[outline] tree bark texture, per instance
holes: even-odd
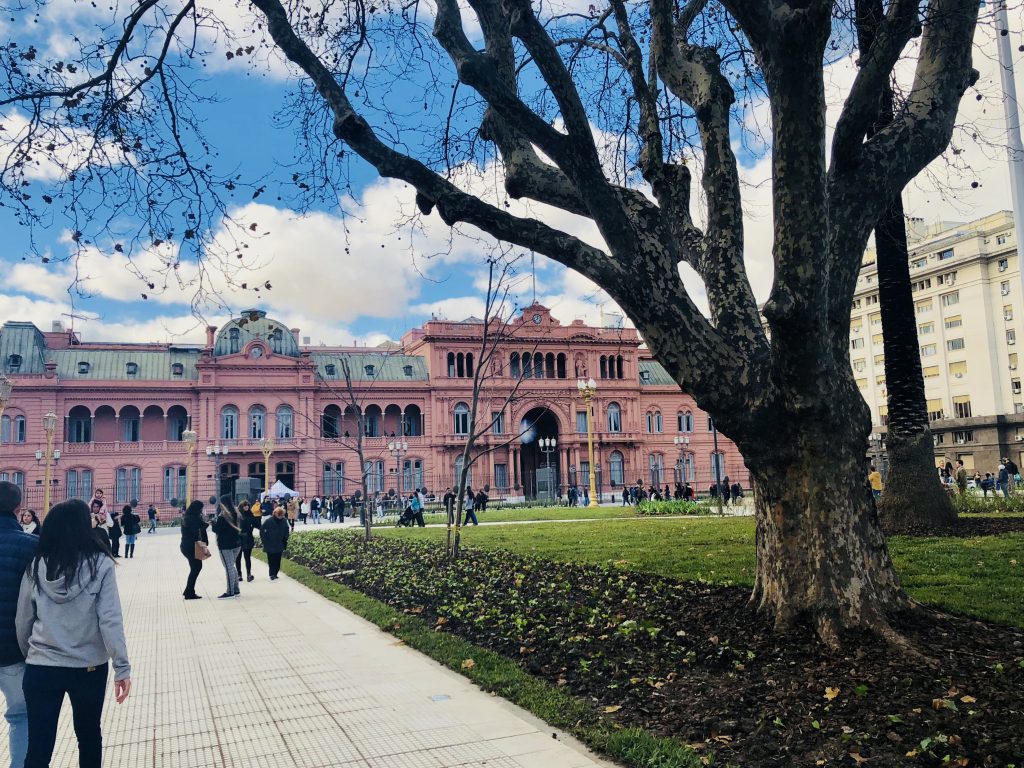
[[[956,512],[950,499],[937,479],[933,457],[933,443],[928,417],[910,272],[905,218],[901,192],[897,192],[881,214],[875,228],[876,258],[880,309],[884,341],[884,365],[887,394],[888,420],[886,442],[890,468],[879,506],[880,515],[888,529],[926,525],[948,525],[956,520]],[[861,56],[867,56],[875,43],[885,16],[881,0],[856,0],[856,21]],[[869,135],[889,124],[895,115],[892,86],[885,81],[878,99],[878,113]]]

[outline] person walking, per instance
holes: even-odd
[[[464,504],[465,508],[465,519],[462,526],[468,525],[469,521],[472,519],[474,525],[478,525],[478,521],[474,509],[475,496],[471,488],[467,485]]]
[[[125,556],[128,558],[133,558],[135,549],[137,535],[141,533],[141,520],[130,505],[124,505],[121,516],[122,527],[125,538]]]
[[[959,494],[962,496],[966,494],[968,485],[968,477],[964,462],[959,458],[956,463],[956,484]]]
[[[1006,465],[1003,463],[999,463],[996,485],[997,489],[997,496],[1000,490],[1003,494],[1004,498],[1008,498],[1008,492],[1009,474]]]
[[[226,574],[227,582],[227,589],[218,599],[231,599],[240,595],[239,582],[239,572],[236,566],[236,561],[240,555],[241,549],[241,527],[238,514],[230,500],[226,498],[221,502],[219,513],[213,524],[212,529],[217,539],[217,545]]]
[[[8,724],[10,768],[22,768],[28,746],[28,719],[22,683],[25,671],[25,656],[17,640],[16,616],[20,587],[24,573],[36,553],[39,540],[37,536],[25,532],[17,519],[22,499],[20,486],[7,481],[0,481],[0,686],[6,705],[5,718]]]
[[[156,532],[157,528],[157,511],[154,505],[150,504],[147,511],[147,515],[149,523],[148,533],[151,534]]]
[[[870,485],[872,497],[876,500],[880,497],[884,489],[884,483],[881,474],[874,465],[870,465],[868,476],[868,481]]]
[[[299,505],[296,496],[292,496],[286,500],[287,522],[293,532],[298,514]]]
[[[425,527],[425,523],[423,513],[424,507],[421,499],[419,493],[412,493],[409,497],[409,505],[411,508],[413,518],[420,528]]]
[[[1004,458],[1003,463],[1006,467],[1008,475],[1008,491],[1012,494],[1015,488],[1015,484],[1019,481],[1020,476],[1018,467],[1010,458]]]
[[[202,597],[195,592],[195,585],[203,566],[202,559],[197,558],[197,542],[208,544],[207,524],[203,519],[203,503],[195,499],[188,507],[182,519],[180,550],[189,563],[189,574],[183,596],[187,600],[198,599]]]
[[[107,530],[110,542],[111,553],[114,558],[120,558],[120,541],[123,535],[123,531],[120,519],[120,513],[115,509],[111,509],[109,516],[110,524]]]
[[[22,578],[16,618],[17,641],[26,659],[23,687],[28,715],[29,742],[24,768],[48,768],[54,748],[60,712],[66,695],[70,700],[81,768],[101,768],[102,748],[101,718],[110,662],[114,670],[114,690],[117,703],[123,703],[131,691],[131,676],[114,563],[109,547],[91,533],[90,511],[83,501],[72,499],[53,506],[40,533],[38,549]]]
[[[272,515],[264,521],[260,533],[262,545],[267,557],[271,581],[277,580],[280,569],[282,555],[287,546],[288,538],[291,530],[288,523],[285,519],[285,512],[283,507],[277,506],[274,510]]]
[[[242,573],[242,561],[244,557],[248,583],[254,580],[251,567],[251,554],[254,547],[254,529],[258,523],[252,515],[248,501],[243,500],[239,505],[240,548],[239,553],[236,557],[235,565],[240,581]]]

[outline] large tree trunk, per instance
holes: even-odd
[[[825,643],[836,649],[845,630],[866,629],[884,637],[895,638],[888,617],[913,606],[901,586],[863,476],[864,436],[856,426],[863,419],[851,418],[844,429],[831,417],[827,423],[812,424],[805,421],[793,435],[773,435],[770,443],[779,447],[774,451],[763,444],[750,463],[755,492],[757,569],[752,601],[774,618],[777,629],[786,630],[803,623],[814,628]]]
[[[933,442],[927,415],[926,399],[919,353],[917,327],[911,284],[904,211],[901,196],[897,194],[885,209],[875,226],[879,301],[883,328],[888,412],[887,448],[889,459],[889,474],[879,506],[880,515],[889,529],[926,525],[948,525],[956,520],[955,509],[936,477],[933,455]],[[856,0],[857,31],[862,55],[866,55],[874,42],[884,15],[882,0]],[[877,116],[869,136],[892,122],[894,115],[893,91],[886,82],[879,97]]]
[[[916,318],[911,287],[902,201],[897,199],[876,226],[876,241],[880,304],[884,338],[885,368],[889,417],[886,443],[889,460],[889,471],[879,508],[880,515],[887,528],[896,529],[925,525],[948,525],[956,521],[956,512],[942,485],[937,481],[931,432],[928,420],[922,369],[919,355]]]

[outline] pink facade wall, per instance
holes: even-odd
[[[293,410],[292,437],[275,440],[270,479],[281,461],[286,479],[301,494],[324,492],[324,465],[344,464],[344,492],[349,495],[358,488],[358,464],[353,448],[357,420],[350,413],[339,420],[338,439],[325,439],[321,430],[323,413],[330,405],[346,411],[339,381],[326,381],[311,357],[325,348],[303,348],[297,357],[266,352],[253,360],[250,346],[238,353],[213,356],[212,344],[196,356],[195,370],[183,380],[105,381],[63,380],[53,372],[10,376],[16,385],[4,415],[27,418],[27,441],[0,445],[0,475],[22,473],[29,503],[41,505],[43,468],[36,462],[35,451],[44,448],[43,415],[50,410],[62,417],[55,444],[62,454],[54,469],[54,500],[66,498],[70,472],[92,472],[92,488],[102,487],[113,499],[119,467],[139,481],[139,502],[167,506],[166,472],[185,465],[185,445],[176,439],[173,413],[185,411],[199,437],[194,467],[195,497],[206,498],[215,488],[217,461],[204,453],[207,446],[229,444],[229,453],[220,463],[235,466],[243,479],[263,458],[259,439],[248,437],[248,414],[254,406],[266,409],[266,432],[274,433],[276,409],[285,404]],[[499,495],[532,495],[533,471],[550,460],[537,454],[536,445],[513,438],[527,414],[538,414],[559,445],[550,458],[562,486],[574,480],[582,484],[582,464],[588,461],[586,435],[577,432],[577,413],[584,409],[576,387],[576,373],[594,378],[599,386],[594,402],[595,460],[605,495],[622,492],[612,487],[613,463],[621,459],[621,480],[651,482],[651,456],[662,469],[661,484],[675,484],[679,459],[688,454],[685,466],[698,490],[706,491],[712,480],[713,435],[706,415],[676,385],[640,382],[639,370],[646,355],[634,330],[559,325],[543,307],[530,307],[509,331],[511,338],[492,362],[477,418],[487,419],[517,385],[508,366],[513,351],[566,356],[565,377],[523,379],[505,413],[505,435],[485,434],[478,443],[483,454],[473,468],[473,484],[496,486],[503,467],[508,490],[496,489]],[[381,437],[364,438],[365,457],[384,469],[379,484],[386,490],[414,479],[434,493],[453,483],[454,467],[466,439],[455,431],[454,409],[470,400],[472,379],[448,376],[447,354],[479,355],[479,324],[431,321],[402,338],[402,354],[422,356],[429,372],[427,380],[378,380],[359,384],[363,409],[381,413]],[[393,432],[400,436],[403,415],[418,410],[416,435],[403,437],[409,447],[402,459],[413,463],[404,474],[387,448]],[[717,435],[725,474],[749,488],[748,474],[737,450],[725,436]],[[72,443],[69,415],[76,406],[92,413],[91,442]],[[229,405],[239,411],[239,435],[230,441],[222,439],[222,414]],[[622,357],[624,378],[600,378],[600,356]],[[139,419],[139,442],[125,442],[123,420]],[[369,359],[384,354],[375,350],[338,348],[326,351]],[[608,411],[614,402],[621,411],[621,430],[608,429]],[[647,414],[661,414],[661,431],[648,431]],[[679,431],[678,414],[690,414],[692,418],[692,431]],[[684,436],[690,443],[681,449],[672,439]]]

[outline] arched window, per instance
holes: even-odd
[[[623,454],[616,450],[611,453],[609,457],[610,481],[613,487],[624,485],[624,463]]]
[[[27,425],[26,418],[22,415],[17,415],[13,416],[5,415],[0,420],[0,444],[15,443],[25,443],[27,438]]]
[[[616,357],[616,373],[615,378],[622,379],[624,378],[624,363],[622,354]]]
[[[649,483],[660,488],[663,483],[663,456],[660,454],[651,454],[649,457]]]
[[[474,357],[472,353],[467,353],[466,358],[466,377],[473,377],[474,373]]]
[[[238,409],[232,406],[227,406],[222,409],[221,416],[221,438],[227,440],[234,440],[238,438],[239,434],[238,424],[239,414]]]
[[[457,491],[461,477],[463,466],[463,458],[461,454],[456,457],[454,465],[453,490]],[[466,487],[472,487],[472,466],[470,466],[466,479]]]
[[[24,494],[25,489],[25,476],[23,471],[19,470],[0,470],[0,482],[10,482],[19,487]]]
[[[454,407],[454,433],[457,435],[468,435],[469,431],[469,408],[467,404],[460,402]]]
[[[687,410],[686,412],[677,412],[677,430],[680,432],[693,432],[693,415],[691,411]]]
[[[186,497],[186,486],[187,472],[185,466],[177,465],[173,465],[164,468],[164,477],[163,488],[165,501],[175,500],[182,505]]]
[[[714,451],[711,455],[711,474],[713,479],[717,481],[725,479],[726,474],[724,453],[720,451],[716,453]]]
[[[654,411],[654,433],[660,433],[664,432],[663,419],[662,415],[660,411]]]
[[[323,466],[323,492],[328,495],[336,495],[344,493],[344,462],[336,461],[332,462],[325,462]]]
[[[555,357],[553,353],[547,353],[545,360],[545,374],[547,378],[556,378],[555,363]]]
[[[621,410],[619,405],[612,401],[607,407],[607,427],[609,432],[614,433],[618,433],[622,431],[621,420]]]
[[[510,376],[515,379],[519,379],[521,375],[520,362],[520,356],[518,352],[513,352],[510,356]]]
[[[677,464],[678,482],[695,482],[695,462],[693,453],[685,453]]]
[[[87,443],[92,442],[92,417],[89,409],[84,406],[75,406],[69,412],[67,427],[68,438],[68,442],[75,443]]]
[[[123,505],[133,501],[138,501],[141,497],[141,467],[118,467],[115,476],[115,503]]]
[[[228,333],[229,345],[229,349],[228,347],[229,354],[237,354],[240,350],[240,330],[237,328],[231,328]]]
[[[533,374],[532,369],[532,355],[528,352],[524,352],[522,355],[522,378],[531,378]]]
[[[78,498],[85,500],[92,498],[93,488],[93,473],[92,469],[82,468],[76,468],[66,471],[66,499]]]
[[[465,377],[465,361],[464,354],[460,352],[456,357],[456,361],[457,377]]]
[[[604,379],[608,378],[608,371],[607,360],[606,356],[602,355],[599,360],[600,370],[600,378]]]
[[[404,492],[423,487],[423,463],[421,459],[412,458],[414,459],[404,459],[402,469],[402,488]]]
[[[556,366],[557,370],[557,378],[564,379],[567,377],[566,366],[567,359],[565,353],[559,353],[557,356],[557,362]]]
[[[256,404],[249,409],[249,438],[255,440],[263,440],[266,436],[266,411],[264,407]]]
[[[325,439],[337,439],[339,436],[339,427],[341,416],[340,408],[336,405],[331,404],[325,407],[324,411],[321,418],[321,436]]]
[[[276,412],[276,424],[277,422],[276,437],[279,439],[290,439],[294,437],[294,416],[293,409],[287,405],[280,405]]]
[[[9,354],[6,363],[7,372],[12,373],[18,373],[22,364],[22,356],[18,354]]]
[[[450,351],[447,355],[447,361],[448,377],[456,377],[456,369],[455,354]]]

